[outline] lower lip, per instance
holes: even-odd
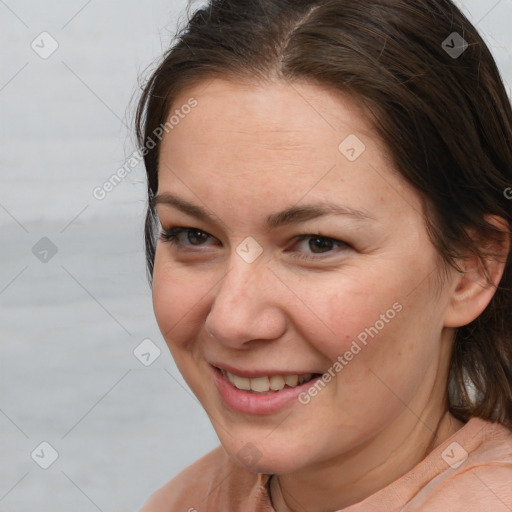
[[[221,371],[216,368],[212,367],[215,383],[220,394],[225,404],[234,411],[247,414],[260,415],[270,414],[278,412],[298,400],[298,396],[303,392],[310,388],[321,376],[316,377],[306,383],[292,388],[286,387],[279,391],[267,394],[259,394],[238,389],[232,385]]]

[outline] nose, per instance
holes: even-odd
[[[229,270],[218,285],[217,290],[205,322],[205,329],[220,343],[231,348],[249,348],[251,341],[274,340],[282,336],[286,328],[286,316],[279,301],[279,291],[278,282],[264,261],[258,261],[248,264],[235,254],[234,261]]]

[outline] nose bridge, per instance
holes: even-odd
[[[270,271],[263,260],[248,263],[234,252],[229,269],[219,284],[208,315],[205,322],[207,330],[219,341],[231,346],[238,346],[252,339],[270,339],[279,337],[284,326],[284,318],[278,306],[274,302],[275,294],[272,294],[269,284],[269,277]]]
[[[237,254],[233,254],[230,264],[229,270],[219,284],[218,291],[214,300],[213,308],[219,312],[226,307],[233,312],[240,309],[240,313],[256,306],[258,302],[265,301],[261,289],[266,280],[265,273],[269,271],[263,262],[258,262],[248,263],[242,260]]]

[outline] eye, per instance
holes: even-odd
[[[164,229],[160,232],[160,239],[163,241],[178,247],[197,246],[201,246],[208,245],[205,243],[211,240],[215,240],[213,236],[202,230],[190,227],[180,227],[182,226]]]
[[[319,235],[309,235],[299,235],[292,248],[286,252],[298,253],[294,257],[305,260],[313,260],[321,258],[322,255],[329,256],[352,248],[349,244],[339,240]],[[200,229],[192,227],[175,226],[161,231],[159,237],[162,241],[184,250],[198,248],[203,246],[207,247],[218,241],[215,237]]]
[[[315,259],[314,255],[321,255],[325,254],[327,255],[336,254],[341,251],[351,249],[350,245],[342,241],[327,237],[316,235],[300,235],[297,242],[293,247],[292,252],[298,252],[303,254],[297,256],[302,259]]]

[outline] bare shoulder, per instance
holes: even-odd
[[[204,493],[215,477],[215,472],[226,464],[228,458],[223,448],[219,446],[186,468],[166,484],[155,492],[148,500],[139,512],[172,512],[179,509],[184,512],[193,512],[195,508],[194,503],[199,499],[204,499]]]

